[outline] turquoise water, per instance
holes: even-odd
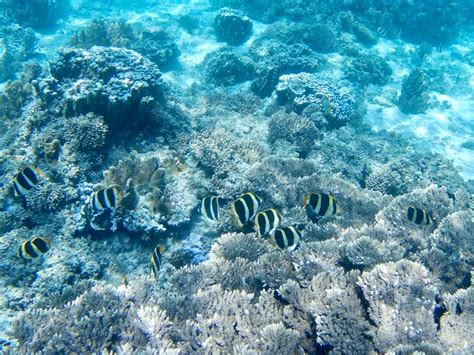
[[[2,0],[0,10],[0,353],[309,353],[314,354],[415,353],[473,353],[474,289],[470,280],[474,262],[474,199],[473,30],[474,4],[470,1],[242,1],[222,0],[168,1]]]

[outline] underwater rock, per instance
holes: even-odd
[[[297,74],[281,75],[279,83],[276,88],[276,92],[279,104],[288,106],[293,111],[300,115],[306,108],[311,107],[316,109],[316,111],[322,113],[327,120],[329,127],[338,127],[349,123],[356,118],[356,103],[349,89],[330,79],[321,76],[308,73],[301,73]]]
[[[235,10],[224,8],[219,11],[214,20],[214,32],[218,40],[233,46],[237,46],[242,44],[252,35],[252,23],[249,18],[238,14]]]
[[[255,72],[254,64],[250,58],[237,55],[231,49],[225,48],[221,48],[206,55],[204,59],[204,76],[210,82],[217,85],[230,86],[252,79]]]
[[[133,51],[120,48],[92,47],[89,51],[78,49],[66,48],[59,51],[59,59],[51,65],[51,79],[41,81],[38,85],[40,96],[45,104],[52,101],[52,106],[61,111],[67,116],[86,114],[90,112],[103,116],[112,131],[124,126],[132,127],[143,123],[155,100],[161,100],[163,94],[160,69],[154,63]]]

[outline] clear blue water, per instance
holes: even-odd
[[[108,351],[120,353],[387,353],[472,353],[473,288],[470,277],[474,262],[474,58],[472,1],[267,1],[200,0],[188,1],[2,0],[0,8],[0,352],[90,353]]]

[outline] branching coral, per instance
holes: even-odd
[[[122,19],[114,20],[98,19],[94,19],[86,28],[73,35],[70,41],[71,46],[80,48],[89,49],[94,46],[115,47],[129,47],[131,43],[135,38],[132,27]]]
[[[429,101],[428,88],[425,76],[422,70],[416,69],[410,73],[410,74],[403,82],[401,93],[397,103],[398,106],[401,111],[406,114],[416,114],[425,112],[429,106]]]
[[[389,263],[377,265],[372,271],[363,273],[358,282],[369,305],[369,311],[370,317],[377,327],[374,341],[376,348],[380,351],[384,351],[397,344],[416,344],[423,341],[432,341],[436,339],[436,325],[433,318],[433,314],[435,306],[435,298],[437,291],[437,284],[426,268],[419,264],[403,260],[396,263]]]
[[[300,116],[293,113],[287,114],[280,112],[273,115],[269,121],[268,126],[268,138],[269,142],[274,144],[279,140],[283,140],[296,146],[298,152],[303,158],[311,150],[316,140],[319,139],[321,134],[314,124],[309,118]]]

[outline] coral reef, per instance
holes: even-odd
[[[224,8],[219,11],[214,20],[213,29],[214,27],[214,32],[218,40],[233,46],[237,46],[242,44],[252,35],[252,23],[248,17],[241,16],[236,12],[228,8]]]
[[[223,48],[207,54],[203,62],[204,68],[204,76],[210,83],[227,86],[233,85],[252,79],[255,71],[254,63],[247,57],[239,56],[230,49],[226,48]]]
[[[298,115],[294,113],[287,114],[283,112],[277,112],[279,113],[273,114],[268,124],[268,139],[271,144],[275,144],[279,139],[296,146],[297,151],[301,157],[305,157],[314,145],[314,142],[319,139],[321,134],[314,124],[309,118]]]
[[[276,89],[279,104],[286,105],[293,111],[300,114],[309,107],[315,111],[323,114],[329,127],[337,127],[348,123],[354,120],[357,116],[357,105],[349,89],[327,78],[321,76],[308,73],[301,73],[297,74],[282,75]]]
[[[378,265],[371,271],[362,274],[358,283],[369,305],[369,314],[371,319],[377,327],[374,339],[374,343],[377,349],[383,352],[398,344],[415,344],[425,341],[434,341],[436,337],[436,325],[433,319],[433,315],[435,307],[435,298],[437,291],[436,282],[429,274],[428,270],[419,264],[403,260],[396,263],[389,263]],[[392,282],[396,280],[396,285]]]
[[[158,65],[162,69],[166,69],[177,63],[180,52],[170,33],[162,29],[156,30],[147,30],[141,31],[137,37],[137,40],[132,43],[131,48],[138,52]]]
[[[279,81],[279,77],[284,74],[307,72],[311,73],[317,71],[320,67],[323,60],[314,53],[310,48],[305,45],[299,44],[285,46],[280,43],[273,40],[262,39],[254,41],[250,50],[252,57],[257,63],[257,79],[252,82],[251,90],[261,98],[270,96],[276,87]]]
[[[45,28],[53,26],[57,23],[58,20],[67,14],[70,8],[70,0],[5,0],[2,4],[6,17],[9,18],[23,26],[29,26],[35,28]]]
[[[123,19],[95,19],[86,28],[73,35],[70,41],[71,46],[89,49],[94,46],[113,47],[129,48],[134,50],[158,65],[160,69],[164,69],[175,63],[180,54],[180,52],[170,33],[161,29],[144,29],[134,28]]]
[[[398,99],[397,105],[402,112],[406,114],[416,114],[425,112],[429,106],[429,101],[428,88],[424,73],[421,69],[416,69],[410,73],[410,74],[403,82],[401,93]]]
[[[363,85],[375,84],[376,85],[383,85],[387,83],[392,73],[392,71],[390,67],[384,59],[378,56],[372,54],[364,53],[350,60],[345,69],[346,78],[349,80],[355,81]]]
[[[57,62],[51,64],[51,77],[38,84],[39,94],[45,104],[50,103],[52,107],[57,106],[67,116],[78,115],[93,112],[104,117],[105,122],[113,129],[124,125],[131,126],[139,122],[144,123],[141,119],[150,111],[154,101],[162,96],[162,89],[160,79],[161,73],[156,65],[134,52],[126,49],[99,47],[92,47],[89,51],[77,49],[63,49]],[[57,105],[51,102],[60,99]],[[129,120],[131,116],[135,120]]]
[[[468,18],[474,7],[459,0],[409,1],[250,1],[220,0],[183,2],[154,0],[94,2],[42,1],[6,1],[0,22],[0,129],[0,352],[23,353],[261,353],[265,354],[472,353],[474,239],[474,181],[465,181],[447,154],[432,153],[424,140],[395,133],[415,127],[403,123],[427,118],[417,134],[429,129],[456,134],[467,127],[461,119],[469,107],[472,57]],[[232,221],[231,203],[245,192],[259,196],[259,210],[277,209],[281,229],[298,230],[298,247],[286,249],[274,244],[277,237],[259,238],[252,218],[238,227]],[[315,220],[303,204],[308,193],[330,195],[337,209]],[[50,239],[50,250],[29,260],[19,248],[34,238]],[[26,167],[38,167],[38,180],[17,196],[13,191]],[[206,218],[199,202],[217,195],[219,218]],[[410,207],[425,211],[427,223],[418,223],[406,213]],[[150,268],[150,257],[158,244],[163,257]],[[469,150],[469,140],[460,134],[462,149]]]
[[[22,67],[22,63],[35,57],[37,53],[36,53],[38,38],[31,28],[24,28],[18,25],[0,25],[0,35],[2,39],[0,43],[0,83],[9,79],[15,79],[17,73]]]
[[[85,28],[72,36],[70,40],[70,46],[86,49],[90,49],[94,46],[113,47],[129,47],[132,41],[136,40],[132,27],[123,19],[114,20],[100,19],[96,18]]]

